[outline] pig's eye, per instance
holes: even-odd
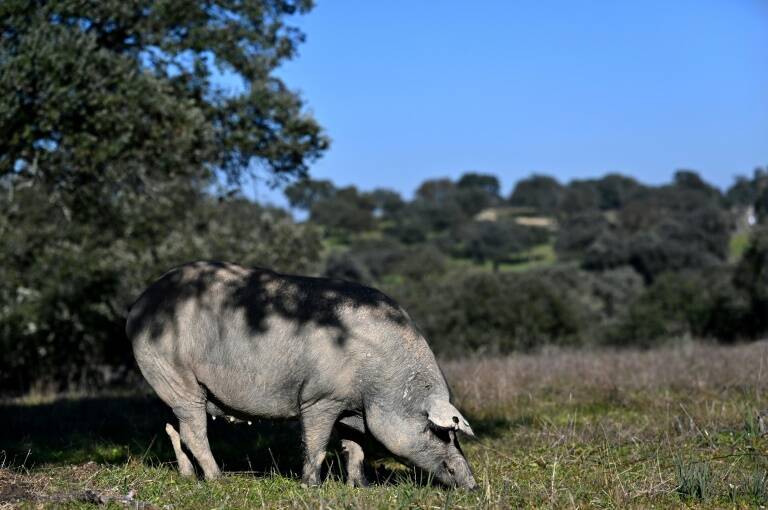
[[[450,475],[454,475],[455,474],[455,470],[451,467],[444,461],[443,460],[443,465],[444,467]]]

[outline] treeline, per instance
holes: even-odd
[[[410,201],[385,188],[365,193],[353,187],[338,188],[328,181],[303,180],[285,189],[291,206],[306,212],[309,224],[322,228],[326,250],[323,274],[378,286],[403,303],[424,331],[437,352],[454,356],[478,351],[508,352],[548,345],[650,345],[690,337],[715,339],[726,342],[758,338],[768,332],[768,233],[768,171],[758,168],[751,177],[740,177],[724,194],[692,171],[677,171],[668,185],[648,186],[630,177],[615,174],[562,184],[552,177],[537,175],[519,181],[508,196],[502,196],[497,177],[469,172],[456,181],[441,179],[424,181]]]
[[[261,206],[235,193],[216,193],[180,182],[173,184],[174,194],[132,194],[125,200],[113,196],[111,208],[74,207],[81,194],[59,196],[40,186],[15,186],[12,180],[0,181],[0,306],[1,380],[4,391],[26,391],[35,383],[58,387],[123,385],[137,374],[123,330],[127,306],[150,282],[171,267],[193,259],[217,259],[273,268],[279,271],[341,278],[379,287],[402,303],[423,331],[438,354],[446,356],[523,351],[550,345],[647,346],[692,337],[730,342],[760,338],[768,329],[768,174],[759,168],[751,178],[740,178],[724,194],[691,172],[678,172],[667,186],[649,186],[619,175],[561,184],[551,177],[535,176],[519,181],[509,196],[502,196],[496,177],[469,173],[458,180],[426,180],[409,201],[390,190],[359,191],[353,187],[338,188],[328,181],[300,180],[284,189],[292,207],[306,211],[307,220],[297,223],[288,211]]]

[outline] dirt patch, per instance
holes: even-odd
[[[35,498],[31,491],[31,483],[21,475],[7,469],[0,468],[0,505],[5,506],[6,504],[32,500]]]
[[[108,491],[96,491],[83,487],[101,468],[95,462],[89,462],[81,465],[71,466],[66,473],[59,473],[57,479],[65,478],[71,487],[62,489],[55,479],[44,470],[33,474],[22,473],[6,468],[0,468],[0,510],[13,507],[20,503],[31,502],[54,505],[63,503],[80,502],[101,505],[115,503],[140,509],[149,510],[157,508],[145,502],[134,499],[133,491],[126,495],[121,495]]]

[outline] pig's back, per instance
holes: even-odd
[[[370,378],[362,377],[361,372],[375,370],[382,357],[403,356],[402,349],[393,351],[391,344],[406,341],[411,324],[404,312],[388,297],[374,289],[335,280],[281,275],[267,270],[245,268],[232,264],[209,262],[196,262],[169,271],[147,290],[132,307],[127,326],[137,357],[160,356],[170,360],[180,370],[192,371],[197,379],[221,402],[237,410],[264,417],[291,417],[298,413],[301,402],[329,396],[349,401],[352,408],[359,405]]]

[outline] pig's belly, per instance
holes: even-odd
[[[205,378],[200,380],[207,388],[211,400],[218,405],[223,404],[223,410],[225,414],[229,411],[262,418],[293,418],[299,416],[300,384],[293,385],[275,381],[269,381],[259,377],[244,378],[236,377],[232,380],[223,380],[219,377]]]
[[[224,356],[198,365],[195,376],[207,389],[212,399],[235,411],[255,417],[270,418],[293,418],[299,415],[302,386],[305,378],[294,370],[292,364],[275,357],[250,356],[246,357]]]
[[[273,317],[266,322],[265,333],[257,335],[242,335],[246,327],[233,328],[231,334],[224,334],[215,339],[210,338],[207,343],[204,356],[197,358],[196,376],[222,404],[239,412],[253,416],[268,418],[293,418],[299,416],[302,401],[312,400],[336,391],[334,382],[343,364],[343,353],[336,339],[339,331],[315,326],[297,330],[295,325]]]

